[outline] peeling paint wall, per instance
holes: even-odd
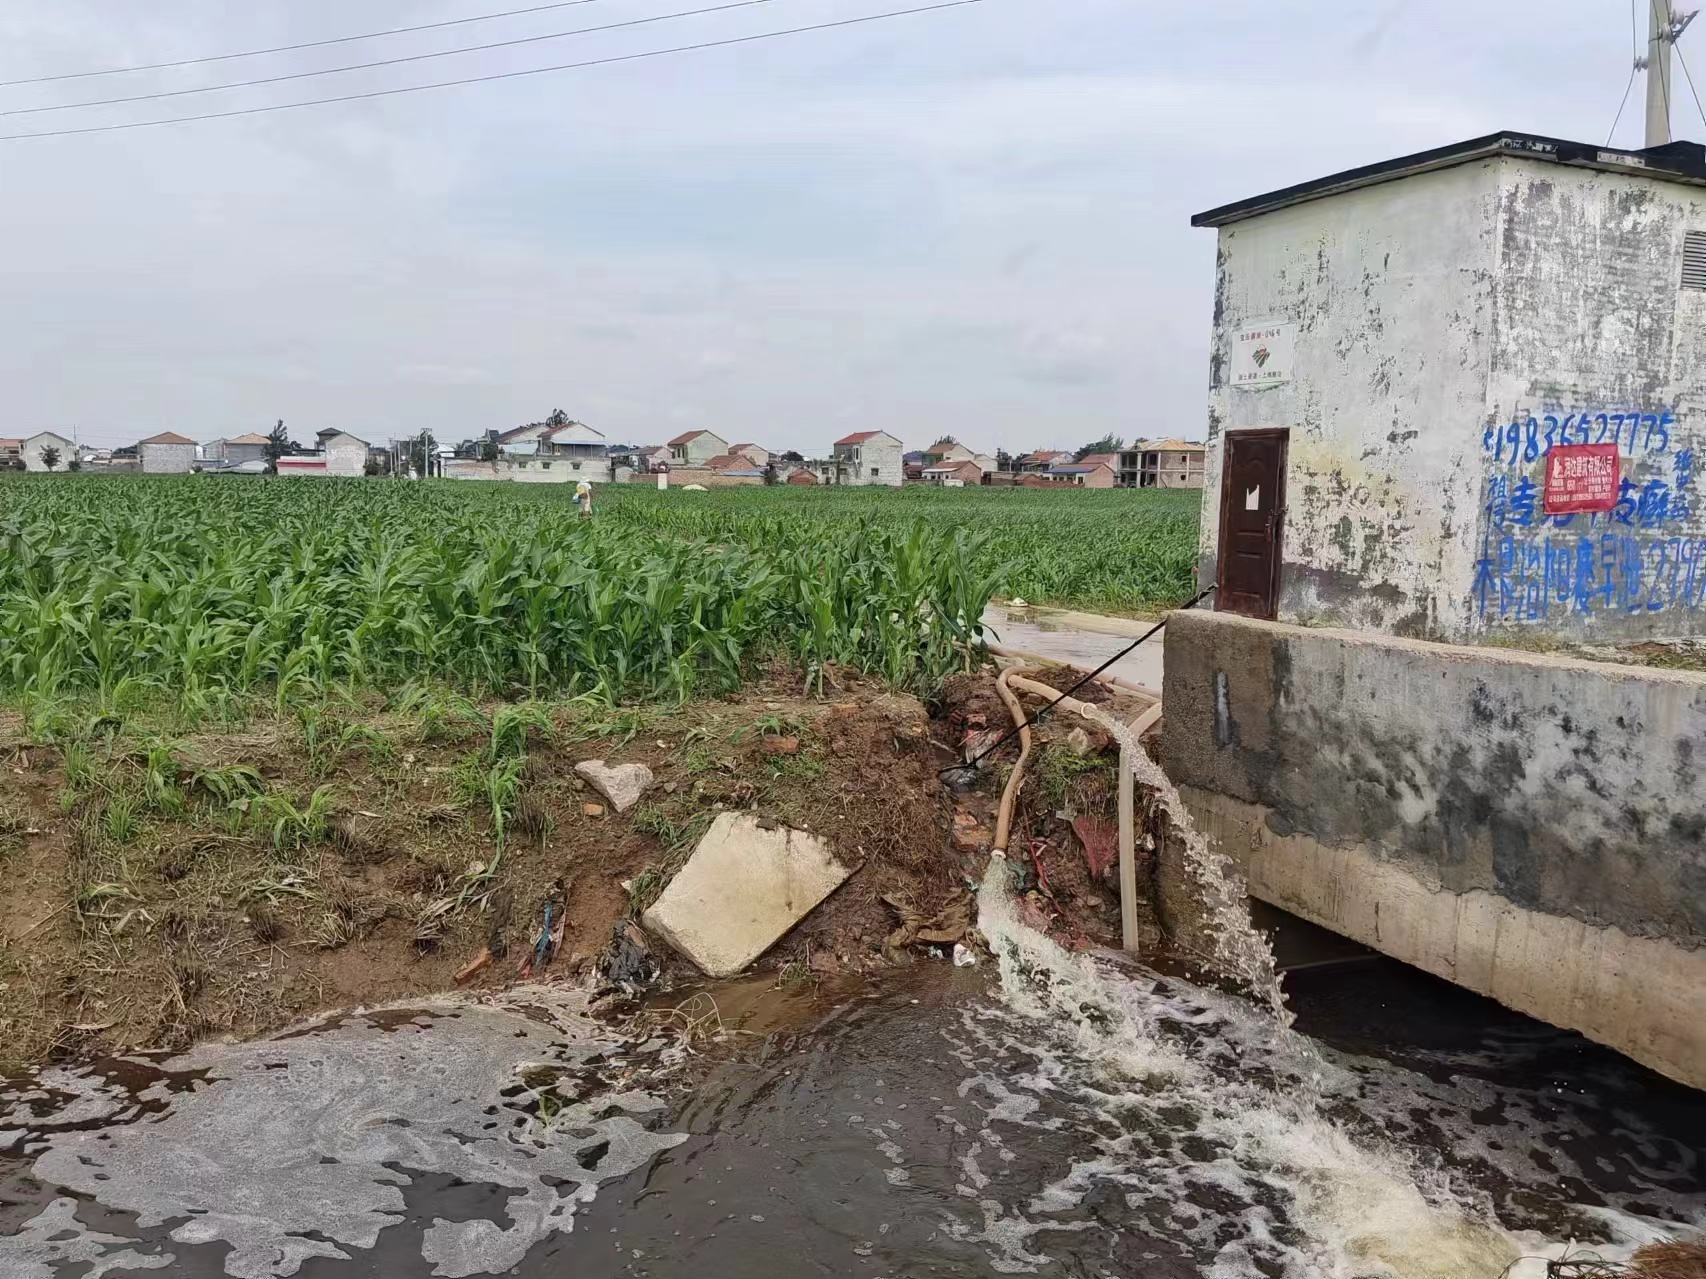
[[[1166,636],[1162,764],[1195,808],[1216,812],[1228,847],[1268,851],[1252,891],[1385,951],[1554,1022],[1583,1029],[1653,1065],[1706,1085],[1706,676],[1270,623],[1193,610],[1171,615]],[[1472,974],[1467,957],[1497,952],[1503,921],[1520,920],[1526,948],[1491,985]],[[1617,994],[1591,971],[1600,950],[1650,956]],[[1676,990],[1660,984],[1666,972],[1677,975]]]
[[[1696,188],[1661,180],[1507,159],[1500,169],[1498,257],[1491,281],[1493,341],[1481,459],[1482,489],[1476,508],[1476,573],[1469,586],[1473,631],[1533,633],[1592,642],[1706,635],[1706,505],[1696,490],[1693,462],[1706,420],[1706,292],[1679,288],[1685,231],[1706,229],[1706,196]],[[1623,496],[1610,514],[1549,518],[1527,503],[1543,490],[1546,452],[1553,443],[1613,442],[1620,446]]]
[[[1285,427],[1291,430],[1279,613],[1281,620],[1459,641],[1498,631],[1605,641],[1706,635],[1706,504],[1694,494],[1694,441],[1706,408],[1706,293],[1678,289],[1684,231],[1706,228],[1706,201],[1696,187],[1506,156],[1400,179],[1258,216],[1220,229],[1201,557],[1204,585],[1215,576],[1223,435],[1238,428]],[[1605,516],[1546,517],[1541,504],[1546,451],[1553,443],[1619,441],[1626,482],[1618,508]],[[1263,320],[1297,325],[1292,380],[1257,390],[1226,385],[1233,334]]]
[[[1279,615],[1285,620],[1420,635],[1449,634],[1466,620],[1445,584],[1458,580],[1467,596],[1472,513],[1491,337],[1487,281],[1494,261],[1498,209],[1496,164],[1484,162],[1426,174],[1269,213],[1220,230],[1202,543],[1204,585],[1213,582],[1217,547],[1223,436],[1238,428],[1287,427],[1290,435]],[[1292,381],[1271,388],[1241,389],[1225,384],[1233,334],[1263,319],[1297,324]]]

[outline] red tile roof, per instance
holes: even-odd
[[[886,433],[879,430],[854,433],[836,441],[835,445],[854,445],[861,444]]]
[[[685,445],[698,438],[707,434],[706,430],[692,430],[668,441],[668,445],[672,448]]]
[[[249,433],[223,441],[228,444],[270,444],[270,437],[256,433]]]
[[[23,442],[21,439],[4,438],[0,440],[0,449],[6,449],[15,451],[21,450]]]
[[[138,442],[142,444],[181,445],[194,445],[195,441],[172,432],[167,431],[145,439]]]

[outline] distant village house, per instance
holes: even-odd
[[[900,487],[903,483],[904,445],[899,439],[883,430],[853,433],[835,442],[830,482],[843,485]]]
[[[730,450],[727,441],[707,430],[694,430],[678,436],[668,442],[672,464],[681,466],[702,467],[713,458],[728,454]]]

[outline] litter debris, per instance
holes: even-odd
[[[598,972],[607,984],[633,991],[649,986],[657,979],[659,969],[647,936],[633,920],[624,920],[614,926],[611,945],[598,960]]]
[[[561,944],[566,924],[566,910],[558,906],[556,895],[546,900],[543,911],[543,923],[529,954],[524,957],[518,969],[518,976],[524,980],[540,972],[549,965]],[[561,881],[554,890],[561,892]]]
[[[885,939],[883,951],[892,960],[898,960],[905,949],[918,944],[948,945],[962,942],[971,933],[974,908],[973,899],[969,893],[961,893],[933,916],[925,918],[909,903],[891,896],[884,896],[883,900],[900,918],[900,925]]]
[[[585,802],[582,806],[583,815],[589,817],[600,818],[606,815],[606,809],[604,805],[593,802]]]
[[[976,952],[962,943],[955,943],[953,954],[953,962],[955,967],[969,967],[976,966],[979,962]]]
[[[834,859],[827,844],[818,837],[751,814],[725,811],[717,816],[687,862],[644,916],[645,925],[711,977],[728,977],[740,972],[798,923],[847,879],[852,872]]]
[[[1106,880],[1118,860],[1118,831],[1116,825],[1093,816],[1078,816],[1070,824],[1084,848],[1087,866],[1093,879]]]
[[[618,813],[624,813],[636,803],[655,780],[652,770],[644,764],[634,763],[612,766],[600,759],[581,762],[575,766],[575,773],[587,782],[613,806]]]

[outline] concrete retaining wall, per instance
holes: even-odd
[[[1174,614],[1166,638],[1164,764],[1195,814],[1247,870],[1253,895],[1534,1016],[1576,1029],[1676,1078],[1706,1088],[1706,787],[1706,676],[1248,621],[1227,614]]]

